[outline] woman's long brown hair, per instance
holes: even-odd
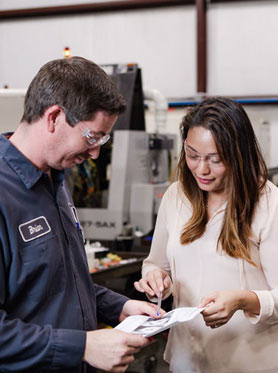
[[[252,125],[246,113],[240,104],[230,99],[217,97],[206,99],[202,103],[190,108],[184,117],[180,126],[183,142],[187,138],[187,134],[190,128],[200,126],[211,131],[215,141],[218,152],[228,172],[228,196],[227,207],[221,231],[218,240],[217,248],[221,247],[230,257],[241,258],[254,265],[250,254],[249,241],[252,234],[251,225],[256,205],[267,180],[268,174],[267,168],[259,147]],[[192,216],[183,229],[180,240],[182,244],[190,243],[201,237],[205,232],[207,220],[206,201],[206,192],[201,190],[187,165],[185,153],[183,146],[177,168],[177,175],[184,193],[192,204],[193,212]]]

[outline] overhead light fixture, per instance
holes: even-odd
[[[70,48],[69,47],[65,47],[63,53],[64,57],[66,58],[70,58],[72,54],[72,52]]]

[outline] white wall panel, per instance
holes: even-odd
[[[181,98],[196,95],[196,15],[195,6],[183,6],[178,7],[81,15],[76,16],[29,18],[0,22],[0,89],[6,83],[12,88],[25,88],[40,66],[49,60],[61,57],[64,46],[70,46],[74,55],[81,55],[100,63],[137,62],[142,68],[144,85],[159,89],[166,97]],[[212,95],[278,95],[278,76],[277,72],[278,60],[278,1],[265,0],[263,1],[208,4],[207,44],[208,56],[208,93]],[[83,3],[92,1],[84,0],[1,0],[0,9],[6,9]]]
[[[278,76],[277,72],[278,60],[278,1],[271,1],[263,0],[265,1],[211,5],[208,14],[208,94],[236,95],[249,95],[278,94]]]
[[[62,51],[66,45],[72,49],[73,55],[80,55],[93,60],[98,63],[136,62],[142,67],[143,81],[144,85],[158,89],[165,95],[169,97],[184,97],[192,94],[196,89],[196,47],[195,43],[196,35],[195,7],[185,6],[184,7],[162,8],[158,9],[131,11],[60,17],[48,17],[0,22],[0,87],[7,83],[10,88],[25,88],[40,66],[49,60],[62,57]]]

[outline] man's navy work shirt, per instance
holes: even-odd
[[[52,184],[47,175],[40,171],[1,134],[0,139],[0,371],[13,371],[40,372],[54,370],[62,372],[80,372],[85,369],[82,361],[86,338],[85,330],[97,330],[97,320],[114,326],[118,321],[120,312],[127,298],[93,283],[89,273],[81,232],[76,223],[73,213],[73,202],[64,184],[64,173],[57,171],[53,172],[53,180]],[[87,372],[95,371],[92,367],[86,366]]]

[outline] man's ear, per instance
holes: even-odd
[[[56,105],[53,105],[46,110],[43,116],[46,121],[47,125],[47,128],[49,132],[53,132],[55,131],[55,127],[57,124],[58,118],[62,113],[63,115],[63,111],[60,106]]]

